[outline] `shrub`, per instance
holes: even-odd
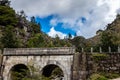
[[[107,78],[112,79],[120,77],[120,74],[114,73],[103,73],[105,74],[101,74],[103,75]]]
[[[106,77],[99,74],[93,74],[90,76],[90,80],[108,80]]]

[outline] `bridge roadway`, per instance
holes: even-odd
[[[6,56],[13,56],[17,55],[18,56],[27,55],[31,56],[29,55],[73,55],[73,54],[75,51],[76,50],[72,47],[56,47],[52,48],[5,48],[4,51],[3,55]]]

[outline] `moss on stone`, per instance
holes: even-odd
[[[101,61],[107,59],[109,55],[101,53],[93,53],[92,56],[94,60],[98,62],[99,61]]]

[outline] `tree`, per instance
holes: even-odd
[[[36,33],[40,33],[41,32],[40,29],[40,25],[39,25],[35,23],[30,23],[31,27],[31,30],[33,34]]]
[[[24,10],[21,10],[20,13],[20,17],[25,18],[26,18],[26,14],[25,14]]]
[[[35,33],[34,37],[32,37],[28,40],[27,45],[29,47],[45,47],[46,44],[43,36],[41,35],[43,34],[38,34],[40,33],[36,34]]]
[[[41,26],[40,21],[38,24],[36,21],[34,16],[32,16],[31,19],[31,21],[30,25],[31,23],[32,32],[35,33],[40,33],[41,31]]]
[[[85,38],[81,36],[76,36],[78,37],[74,37],[71,42],[72,42],[72,44],[76,47],[76,51],[81,52],[82,48],[85,47]]]
[[[15,26],[16,25],[18,21],[16,17],[15,11],[11,8],[8,6],[1,6],[0,4],[0,25],[6,26],[9,25]]]
[[[113,51],[116,51],[117,47],[114,43],[115,42],[114,38],[115,40],[115,35],[114,37],[111,31],[104,31],[103,33],[102,31],[101,40],[101,46],[103,50],[103,51],[108,52],[108,47],[111,47]]]
[[[60,40],[60,36],[59,38],[58,34],[56,34],[55,37],[56,40]]]
[[[72,37],[71,33],[68,33],[68,39],[71,39]]]
[[[53,42],[54,46],[56,47],[60,47],[61,46],[60,41],[60,36],[59,38],[58,34],[56,34],[54,39]]]
[[[41,27],[42,27],[39,21],[38,24],[40,32],[41,32]]]
[[[7,26],[4,30],[3,36],[1,37],[1,41],[3,45],[4,48],[14,48],[19,47],[19,43],[18,40],[15,35],[14,30],[12,26]]]
[[[75,31],[74,36],[75,38],[77,35]]]
[[[6,0],[1,0],[0,3],[0,5],[5,6],[9,6],[10,5],[10,1]]]
[[[34,23],[36,23],[35,17],[33,15],[31,18],[31,22]]]

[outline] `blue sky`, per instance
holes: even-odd
[[[60,38],[64,38],[69,33],[71,33],[73,36],[75,33],[79,36],[84,36],[85,38],[89,38],[94,36],[96,35],[96,31],[100,29],[105,29],[105,28],[107,24],[112,22],[116,17],[117,14],[120,13],[120,0],[34,0],[11,0],[11,7],[12,7],[18,12],[22,10],[24,10],[27,16],[30,17],[34,16],[36,17],[36,21],[41,23],[42,27],[42,31],[49,35],[49,36],[54,37],[57,33]]]
[[[40,16],[36,17],[36,21],[41,23],[42,28],[41,29],[42,31],[46,33],[50,32],[50,29],[54,26],[50,25],[50,22],[54,16],[55,15],[50,15],[50,16],[43,18],[38,17]],[[59,23],[55,26],[54,27],[55,31],[57,31],[61,32],[65,34],[71,33],[73,36],[76,32],[74,30],[67,28],[65,28],[61,27],[65,24],[61,23]],[[84,20],[86,19],[82,18],[83,23],[86,21]]]

